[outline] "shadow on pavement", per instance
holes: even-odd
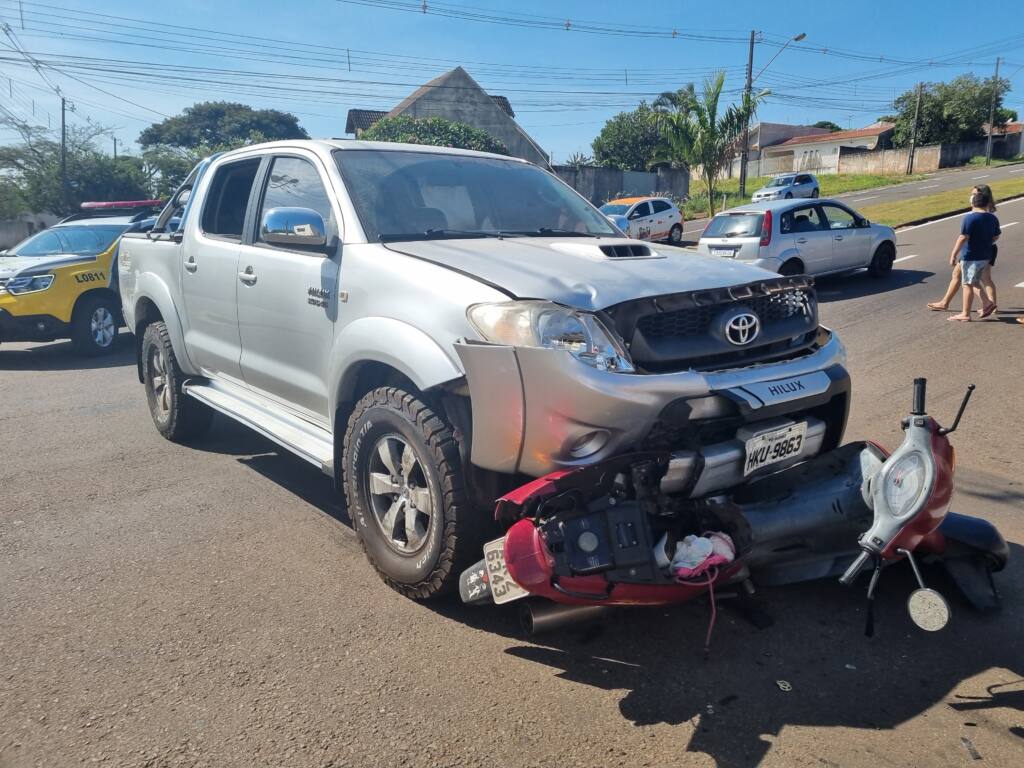
[[[899,269],[897,266],[888,277],[879,279],[873,278],[865,271],[816,278],[816,283],[818,299],[821,303],[865,297],[897,290],[922,283],[936,273],[927,271]]]
[[[60,371],[102,369],[135,365],[135,352],[131,334],[121,333],[115,341],[115,348],[111,353],[97,357],[85,357],[74,354],[70,341],[60,341],[35,345],[24,349],[12,349],[8,346],[0,345],[0,371]]]

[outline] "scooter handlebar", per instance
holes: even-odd
[[[840,578],[839,582],[845,586],[851,585],[855,580],[859,574],[871,560],[873,556],[871,552],[864,550],[854,561]]]
[[[914,389],[912,411],[912,415],[924,415],[926,412],[926,378],[914,378]]]

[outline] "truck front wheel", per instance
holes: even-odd
[[[348,512],[368,559],[389,586],[411,599],[426,599],[449,591],[456,586],[462,568],[480,557],[483,527],[468,502],[459,450],[451,425],[418,397],[396,387],[380,387],[369,392],[358,402],[349,418],[344,438],[343,457]]]
[[[181,389],[185,376],[177,362],[165,322],[159,321],[146,326],[141,345],[143,380],[151,416],[158,431],[168,440],[179,442],[198,436],[208,429],[212,419],[212,409],[189,396]]]

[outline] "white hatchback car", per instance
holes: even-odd
[[[761,202],[771,200],[799,198],[818,198],[820,194],[820,185],[815,175],[810,173],[789,173],[777,176],[762,188],[754,192],[752,196],[752,202]]]
[[[684,217],[679,208],[669,199],[657,197],[629,197],[611,200],[600,208],[607,218],[630,238],[651,241],[666,241],[674,245],[681,243],[683,233]]]
[[[810,201],[785,200],[750,204],[719,213],[711,220],[699,239],[698,250],[702,254],[736,259],[786,275],[806,274],[819,275],[865,268],[875,277],[883,277],[891,273],[896,251],[896,235],[892,228],[870,222],[852,209],[837,201],[827,199]]]

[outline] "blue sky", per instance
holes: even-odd
[[[146,125],[202,99],[227,99],[294,112],[313,137],[342,136],[348,108],[388,109],[418,85],[460,63],[490,92],[508,96],[521,123],[558,161],[577,151],[585,152],[606,118],[664,90],[679,87],[715,69],[726,70],[729,90],[741,89],[750,28],[764,34],[755,51],[755,74],[774,55],[785,38],[804,32],[807,39],[784,50],[755,84],[772,91],[758,117],[767,121],[805,123],[827,118],[845,127],[864,126],[889,111],[887,102],[920,80],[944,80],[968,71],[989,77],[998,54],[1014,88],[1006,103],[1024,115],[1024,14],[1020,2],[990,2],[965,9],[964,3],[904,1],[844,3],[672,2],[629,3],[519,0],[513,5],[489,0],[428,4],[427,14],[385,9],[378,0],[285,2],[262,0],[185,1],[145,5],[125,0],[22,0],[0,0],[0,20],[9,23],[18,44],[45,63],[44,78],[9,47],[15,42],[0,34],[0,104],[35,123],[56,125],[60,105],[50,86],[59,87],[76,106],[70,120],[113,127],[121,147],[129,147]],[[594,22],[621,26],[633,34],[605,35],[518,25],[528,15],[532,21],[561,18],[578,25]],[[434,9],[512,18],[517,24],[483,23],[443,16]],[[0,127],[0,143],[14,136]],[[384,4],[408,5],[408,0],[385,0]],[[658,36],[675,29],[681,36]]]

